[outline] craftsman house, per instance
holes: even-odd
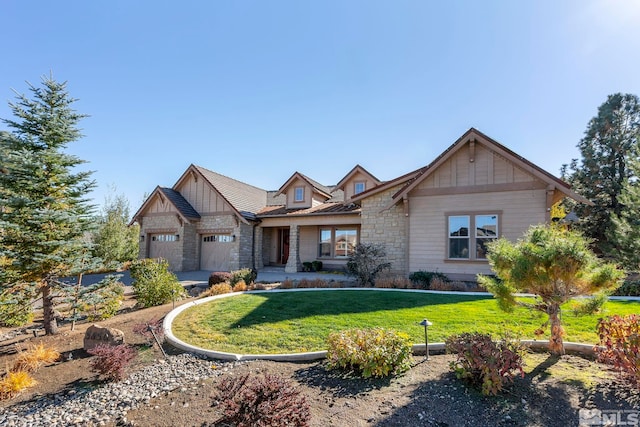
[[[276,191],[266,191],[195,165],[190,165],[172,188],[157,187],[136,213],[133,220],[140,224],[140,257],[165,257],[175,271],[202,270],[230,270],[246,267],[262,268],[266,265],[283,265],[287,272],[300,271],[302,262],[318,260],[327,268],[343,268],[358,241],[384,245],[393,271],[404,275],[420,270],[442,272],[456,279],[473,279],[476,274],[491,272],[485,254],[486,243],[501,236],[515,240],[531,225],[548,222],[552,205],[567,196],[584,203],[590,203],[571,191],[568,185],[472,127],[429,165],[389,181],[382,182],[358,164],[333,186],[323,185],[297,171]]]

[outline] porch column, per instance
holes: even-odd
[[[258,270],[264,268],[263,257],[263,228],[260,226],[256,226],[254,229],[254,263],[253,267]]]
[[[287,263],[285,267],[285,272],[290,273],[294,273],[300,271],[301,263],[299,253],[299,225],[290,225],[289,248],[289,255]]]

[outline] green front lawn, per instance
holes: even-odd
[[[474,331],[487,332],[498,336],[505,328],[514,331],[524,339],[533,339],[535,330],[545,321],[545,316],[522,309],[509,313],[501,311],[492,297],[464,295],[447,295],[390,291],[328,291],[302,292],[270,292],[258,294],[247,294],[214,301],[189,308],[178,315],[173,324],[173,335],[186,342],[204,348],[227,352],[252,354],[301,352],[324,350],[326,337],[332,332],[352,328],[383,327],[407,333],[414,343],[424,343],[424,330],[418,323],[425,317],[434,323],[429,329],[429,342],[443,342],[448,335]],[[595,344],[597,340],[595,329],[598,318],[608,315],[638,313],[640,309],[640,302],[609,301],[602,312],[596,315],[575,317],[567,306],[563,312],[563,323],[567,333],[565,340]]]

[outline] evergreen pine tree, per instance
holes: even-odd
[[[616,255],[608,239],[613,227],[612,217],[621,215],[624,206],[619,199],[625,182],[635,179],[628,165],[630,159],[637,158],[639,152],[640,110],[640,101],[636,95],[618,93],[609,96],[606,102],[599,107],[597,116],[591,119],[584,136],[578,145],[582,158],[580,163],[574,159],[570,165],[571,173],[566,177],[577,193],[592,201],[595,205],[578,204],[569,208],[573,208],[580,219],[578,226],[586,236],[593,240],[597,253]],[[563,175],[567,172],[565,167]]]
[[[2,120],[13,132],[9,135],[4,132],[0,140],[0,257],[3,267],[0,272],[0,284],[3,292],[26,298],[33,296],[24,290],[33,290],[42,296],[44,327],[47,334],[57,334],[57,323],[54,313],[54,301],[57,287],[62,286],[60,278],[76,274],[86,268],[86,255],[90,244],[85,236],[91,228],[91,207],[85,198],[94,185],[90,172],[78,172],[77,167],[85,162],[65,151],[68,145],[81,137],[78,122],[85,116],[76,112],[71,106],[76,100],[69,96],[65,83],[59,83],[51,77],[43,77],[41,87],[29,86],[32,99],[18,93],[15,102],[9,104],[15,118]]]
[[[625,180],[623,187],[618,199],[621,206],[620,215],[612,215],[612,227],[609,233],[609,241],[612,247],[611,252],[622,264],[626,269],[636,272],[640,271],[640,183],[638,180],[640,176],[640,158],[630,159],[628,165],[632,173],[632,177]]]

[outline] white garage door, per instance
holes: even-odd
[[[169,266],[172,270],[176,268],[176,260],[174,259],[177,253],[177,246],[179,243],[175,234],[150,234],[149,258],[161,258],[165,259],[169,262]]]
[[[207,234],[201,236],[201,259],[200,270],[219,271],[229,271],[229,264],[233,238],[230,234]]]

